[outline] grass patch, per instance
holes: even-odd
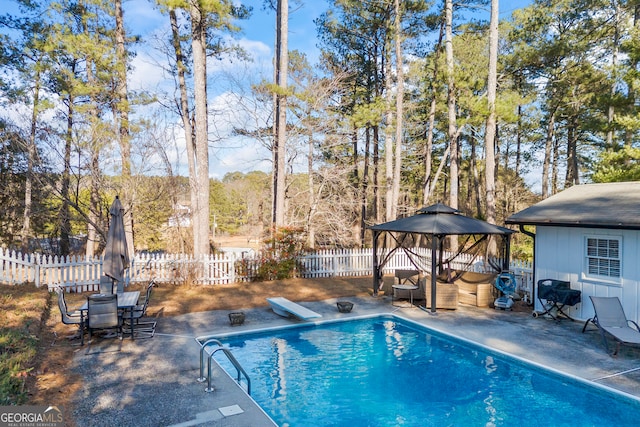
[[[27,381],[36,362],[39,346],[39,337],[44,326],[43,321],[48,313],[50,296],[46,289],[39,289],[32,285],[26,284],[14,286],[0,285],[0,340],[0,405],[13,405],[24,404],[28,402],[28,396]]]

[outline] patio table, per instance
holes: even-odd
[[[400,269],[395,271],[395,282],[392,286],[393,290],[392,299],[392,305],[394,305],[394,300],[396,297],[396,291],[399,290],[409,291],[410,295],[410,305],[413,306],[413,292],[419,289],[418,280],[419,282],[420,271],[416,270],[404,270]]]

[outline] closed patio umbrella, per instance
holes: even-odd
[[[110,223],[103,258],[103,274],[112,279],[113,282],[117,282],[117,292],[123,292],[124,271],[130,267],[130,261],[124,226],[124,209],[120,201],[117,195],[109,210],[110,216]]]

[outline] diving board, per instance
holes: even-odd
[[[322,317],[322,315],[291,301],[283,297],[266,298],[275,314],[285,317],[289,317],[292,315],[300,319],[305,320]]]

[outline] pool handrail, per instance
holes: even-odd
[[[211,385],[212,374],[211,373],[211,361],[216,353],[220,350],[224,354],[232,365],[236,368],[237,372],[236,382],[241,385],[241,373],[246,378],[247,384],[247,394],[251,395],[251,383],[249,375],[245,371],[232,353],[229,348],[225,347],[219,339],[211,338],[202,343],[196,339],[201,346],[200,353],[200,376],[198,379],[199,382],[207,381],[207,388],[205,388],[205,392],[211,392],[215,390]],[[207,361],[207,378],[204,377],[204,353],[206,350],[208,354]],[[219,346],[210,353],[207,351],[207,347],[210,343]]]

